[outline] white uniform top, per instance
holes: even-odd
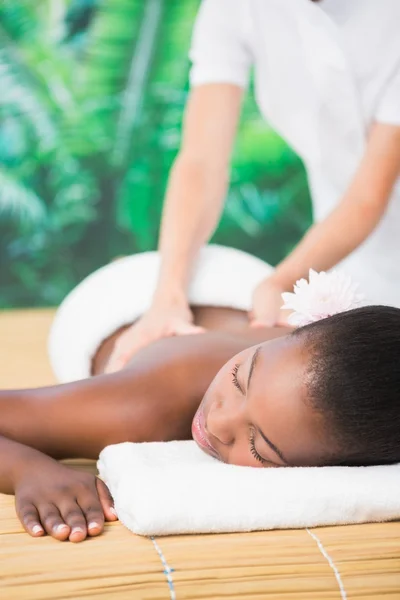
[[[192,86],[208,83],[231,83],[246,87],[253,66],[256,100],[261,112],[276,131],[282,135],[303,160],[307,170],[313,203],[315,221],[323,220],[339,202],[358,166],[365,150],[367,129],[374,120],[400,125],[400,0],[324,0],[316,4],[308,0],[203,0],[194,28],[190,56],[192,63],[190,78]],[[400,306],[400,178],[393,192],[387,212],[374,232],[340,267],[358,281],[369,303],[384,303]]]

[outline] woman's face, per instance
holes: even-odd
[[[227,463],[244,466],[265,467],[296,466],[315,466],[324,464],[328,450],[323,438],[321,416],[309,406],[306,400],[306,354],[300,338],[287,336],[252,347],[238,354],[219,371],[207,391],[193,420],[192,427],[193,438],[205,452]]]

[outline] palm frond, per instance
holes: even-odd
[[[58,135],[58,129],[51,116],[47,107],[39,95],[36,87],[32,82],[32,76],[26,73],[17,51],[4,32],[0,28],[0,87],[2,91],[0,98],[0,110],[2,114],[18,115],[31,129],[42,151],[46,152],[56,147]]]
[[[83,70],[81,91],[83,100],[92,110],[97,108],[110,141],[110,158],[113,165],[119,167],[125,166],[134,130],[140,118],[143,95],[147,80],[149,69],[157,42],[157,33],[162,17],[165,0],[149,0],[145,2],[126,0],[113,0],[113,2],[104,2],[98,7],[93,26],[89,36],[86,65]]]
[[[37,194],[15,179],[12,174],[3,168],[0,168],[0,219],[7,218],[23,226],[33,226],[42,225],[46,219],[47,213],[46,207],[44,202]]]
[[[139,36],[136,42],[135,51],[131,60],[127,84],[121,99],[121,108],[116,127],[116,141],[112,155],[112,162],[117,165],[123,164],[131,143],[133,131],[139,122],[145,86],[149,74],[151,62],[157,46],[157,35],[161,22],[165,0],[147,0]]]
[[[76,85],[73,59],[67,55],[59,53],[50,43],[36,39],[34,44],[19,43],[17,47],[0,26],[0,88],[2,92],[0,99],[0,114],[13,115],[24,121],[31,131],[39,152],[47,153],[61,146],[73,153],[84,154],[93,154],[96,150],[96,145],[101,139],[98,125],[83,109],[77,98],[75,91]],[[83,126],[86,131],[87,136],[82,136]]]

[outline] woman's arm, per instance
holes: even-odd
[[[384,214],[395,182],[400,174],[400,127],[376,122],[371,131],[365,154],[352,182],[340,203],[324,221],[313,226],[295,249],[277,268],[273,278],[286,288],[291,287],[296,280],[307,275],[310,267],[318,271],[330,269],[351,253],[370,235]]]
[[[195,87],[191,93],[185,113],[182,146],[171,172],[164,206],[159,247],[162,259],[158,290],[159,294],[166,296],[175,295],[176,291],[185,295],[192,262],[199,249],[210,237],[219,220],[222,210],[229,178],[229,165],[240,111],[243,89],[235,85],[227,84],[209,84]]]
[[[280,263],[271,277],[261,283],[255,291],[253,302],[253,314],[255,321],[267,324],[274,324],[279,321],[278,315],[281,304],[281,292],[290,290],[298,279],[308,276],[309,268],[321,271],[330,269],[351,253],[370,235],[381,219],[387,207],[394,184],[400,173],[400,127],[376,122],[371,131],[365,154],[352,182],[340,203],[325,220],[311,227],[297,247]]]
[[[162,337],[174,334],[196,333],[196,328],[191,324],[192,316],[187,302],[186,293],[192,264],[200,248],[211,236],[219,220],[223,207],[229,176],[229,164],[240,111],[243,88],[229,84],[208,84],[195,87],[191,93],[186,109],[183,127],[183,139],[181,149],[175,161],[170,174],[162,220],[159,248],[161,256],[161,269],[152,307],[148,313],[122,335],[109,362],[108,372],[113,372],[123,367],[133,355],[140,348]]]

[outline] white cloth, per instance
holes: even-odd
[[[101,342],[122,326],[132,322],[141,316],[150,306],[157,280],[159,268],[159,254],[155,252],[148,252],[123,258],[102,267],[83,280],[64,300],[57,311],[50,333],[48,347],[50,360],[54,373],[61,383],[90,377],[92,359]],[[214,245],[210,245],[201,249],[198,259],[194,266],[192,281],[188,293],[189,302],[193,305],[204,306],[230,307],[246,311],[250,310],[253,290],[261,280],[271,274],[273,268],[261,260],[244,252],[231,248]]]
[[[192,86],[210,83],[232,83],[245,88],[253,66],[256,98],[261,112],[274,129],[278,131],[302,158],[307,170],[313,202],[314,219],[322,221],[337,204],[350,183],[365,150],[366,134],[373,120],[400,125],[400,0],[325,0],[319,3],[303,0],[203,0],[194,28],[190,55],[192,66],[190,78]],[[395,259],[400,249],[398,231],[400,224],[400,181],[393,193],[388,210],[371,236],[341,267],[361,283],[370,303],[384,303],[400,306],[400,261]]]
[[[174,442],[124,443],[106,447],[101,453],[98,463],[99,472],[111,491],[119,518],[123,524],[135,533],[143,535],[162,535],[192,533],[232,532],[307,527],[392,520],[400,517],[400,500],[399,489],[400,465],[361,467],[274,468],[268,469],[244,467],[224,464],[202,452],[193,441],[175,441]]]

